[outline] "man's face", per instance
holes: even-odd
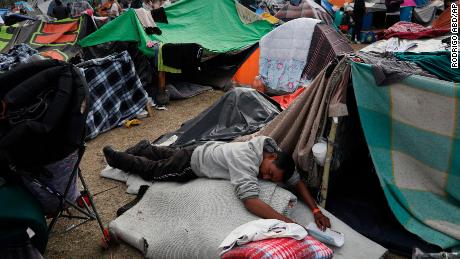
[[[277,167],[274,161],[276,159],[276,155],[272,156],[272,155],[267,156],[269,157],[264,158],[261,165],[259,169],[259,173],[258,178],[266,180],[273,182],[281,182],[283,178],[283,171]]]

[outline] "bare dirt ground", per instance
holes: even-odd
[[[94,200],[104,225],[108,226],[108,223],[116,218],[116,210],[133,199],[134,195],[125,194],[126,184],[100,177],[99,173],[106,165],[101,149],[106,145],[112,145],[118,149],[125,149],[143,139],[154,140],[163,134],[176,130],[184,122],[193,118],[220,98],[225,93],[215,90],[189,99],[171,102],[167,105],[168,111],[161,111],[155,110],[155,116],[143,119],[142,124],[128,129],[123,127],[115,129],[100,135],[87,143],[87,148],[81,164],[82,172],[90,189],[93,194],[117,186],[117,188],[95,195]],[[64,234],[61,232],[72,223],[65,219],[60,219],[55,227],[56,233],[51,234],[45,256],[47,258],[142,258],[142,254],[135,249],[124,243],[111,247],[107,250],[103,250],[100,245],[102,234],[95,220]]]

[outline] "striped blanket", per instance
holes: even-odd
[[[361,122],[374,164],[389,205],[399,222],[409,231],[416,234],[428,242],[447,248],[460,245],[460,113],[459,109],[460,87],[456,84],[420,76],[411,76],[397,83],[382,87],[376,85],[370,65],[354,63],[352,67],[353,84]]]
[[[332,27],[326,24],[317,24],[313,33],[312,39],[308,55],[308,59],[307,64],[304,69],[302,76],[309,80],[311,80],[315,78],[323,68],[325,68],[329,63],[331,61],[339,55],[341,54],[353,52],[353,49],[346,38],[342,34],[338,32]]]

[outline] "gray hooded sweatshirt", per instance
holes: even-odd
[[[212,141],[199,146],[193,151],[191,159],[191,168],[198,177],[202,177],[216,179],[226,179],[230,180],[235,189],[236,194],[240,200],[244,199],[258,197],[260,189],[258,181],[259,168],[262,162],[264,149],[269,152],[274,149],[279,149],[274,140],[268,137],[260,136],[246,142],[235,142],[229,143]],[[296,171],[293,176],[289,179],[288,184],[294,185],[301,179]]]

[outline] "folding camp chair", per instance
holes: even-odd
[[[68,228],[68,231],[91,220],[97,220],[98,224],[103,235],[103,246],[107,246],[110,239],[108,231],[104,228],[96,209],[93,199],[79,167],[85,148],[84,144],[86,120],[89,104],[89,94],[85,79],[79,70],[70,64],[55,60],[38,60],[19,66],[8,72],[0,75],[0,93],[1,99],[0,104],[0,176],[10,183],[22,183],[32,192],[37,194],[46,193],[55,198],[59,201],[50,216],[51,220],[48,226],[48,234],[52,231],[58,219],[63,217],[82,220],[81,222]],[[75,158],[72,165],[69,164],[63,172],[51,172],[46,168],[51,164],[59,163],[73,154]],[[80,197],[75,201],[68,198],[72,184],[79,179],[83,188]],[[55,183],[48,180],[51,174],[57,174],[55,179],[61,179]],[[70,176],[67,181],[63,178],[65,173]],[[79,214],[73,215],[68,207]],[[13,216],[8,219],[16,220]]]
[[[107,248],[110,240],[109,231],[103,225],[93,200],[93,197],[86,183],[79,167],[83,155],[86,148],[84,144],[78,149],[78,156],[77,161],[72,170],[64,192],[60,192],[53,187],[41,181],[35,177],[31,177],[28,173],[13,167],[13,170],[20,175],[22,175],[31,182],[30,183],[38,187],[42,190],[57,198],[59,200],[59,204],[56,208],[54,213],[47,215],[47,219],[52,219],[48,225],[48,232],[51,233],[54,226],[59,218],[76,219],[81,221],[79,224],[69,226],[64,232],[67,232],[92,220],[97,220],[98,225],[103,235],[102,242],[103,247]],[[80,193],[80,196],[74,201],[70,200],[67,197],[70,191],[72,182],[77,177],[80,182],[83,189]],[[81,215],[75,215],[71,213],[70,208],[74,209]]]

